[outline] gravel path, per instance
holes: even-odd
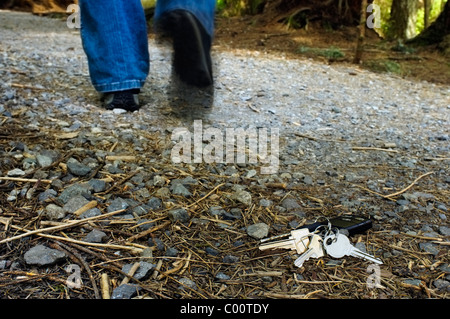
[[[364,298],[449,298],[449,211],[450,87],[423,82],[414,82],[384,74],[374,74],[352,66],[323,64],[309,60],[292,60],[259,52],[237,51],[214,48],[215,78],[214,92],[188,92],[171,74],[171,51],[150,39],[151,74],[141,98],[145,105],[133,114],[100,109],[97,94],[91,86],[78,31],[68,29],[64,21],[37,17],[27,14],[0,11],[0,162],[0,175],[8,179],[0,184],[2,221],[9,220],[8,230],[0,239],[19,234],[10,225],[32,229],[23,219],[30,218],[39,229],[41,220],[59,220],[77,218],[77,209],[94,200],[98,206],[89,216],[125,208],[123,232],[135,236],[138,223],[159,219],[152,237],[143,237],[136,248],[141,253],[145,246],[153,247],[154,269],[160,260],[167,271],[179,266],[157,256],[203,260],[206,265],[174,271],[169,284],[156,275],[141,293],[152,296],[189,297],[317,297],[307,294],[314,290],[318,296],[333,298],[359,297]],[[325,263],[310,263],[299,269],[292,265],[294,256],[288,252],[261,257],[255,237],[248,233],[260,224],[265,236],[283,233],[324,215],[333,216],[342,213],[356,213],[373,219],[374,227],[368,234],[353,238],[383,259],[381,289],[368,289],[365,284],[367,262],[353,259],[336,261],[324,256]],[[227,128],[279,130],[279,170],[273,175],[261,175],[258,164],[174,164],[169,156],[174,143],[169,140],[174,129],[184,127],[193,132],[193,120],[202,120],[203,129],[214,127],[225,133]],[[31,267],[22,255],[32,247],[42,248],[34,241],[11,241],[8,247],[0,247],[0,270],[11,273]],[[0,297],[25,295],[17,288],[0,292]],[[51,180],[37,186],[30,181],[14,182],[12,178]],[[308,281],[336,281],[335,285],[307,285]],[[106,230],[111,244],[122,233]],[[234,266],[210,268],[207,261]],[[284,202],[285,198],[293,198],[295,205]],[[390,198],[382,197],[396,192],[402,193]],[[81,240],[87,228],[75,236]],[[267,275],[247,275],[259,271]],[[164,219],[172,221],[171,225],[164,224]],[[194,240],[199,233],[203,241]],[[123,297],[127,292],[115,292]],[[208,276],[215,282],[209,285]]]

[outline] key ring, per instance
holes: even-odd
[[[339,228],[335,227],[331,227],[333,228],[330,228],[329,232],[326,233],[324,237],[325,238],[332,236],[335,237],[332,239],[332,243],[336,242],[340,232]],[[334,229],[335,231],[332,230]]]
[[[317,231],[319,230],[318,229],[327,227],[328,229],[329,230],[324,233],[326,234],[330,231],[332,226],[330,220],[329,221],[328,217],[322,216],[320,216],[315,219],[315,223],[317,223],[321,217],[322,218],[323,218],[327,220],[327,225],[320,225],[317,227],[316,228],[313,233],[321,233]]]

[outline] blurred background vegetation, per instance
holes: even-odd
[[[372,3],[379,7],[380,27],[375,30],[382,38],[408,40],[419,34],[429,27],[438,19],[439,15],[443,16],[438,22],[439,36],[431,42],[441,42],[449,34],[450,24],[450,6],[445,4],[448,0],[322,0],[217,0],[217,13],[223,17],[228,17],[254,15],[264,15],[265,21],[283,23],[290,28],[298,29],[307,28],[309,23],[320,21],[322,28],[335,30],[343,26],[358,26],[360,22],[362,2],[367,5]],[[77,2],[77,0],[0,0],[0,9],[17,9],[31,11],[35,13],[52,12],[64,12],[68,5]],[[143,5],[147,12],[148,17],[158,0],[141,0]]]

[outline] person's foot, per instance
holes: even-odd
[[[112,110],[118,108],[126,110],[131,112],[135,111],[139,109],[139,101],[138,97],[139,89],[132,89],[128,90],[104,93],[103,98],[104,105],[107,110]]]
[[[183,82],[199,87],[206,87],[213,84],[211,55],[210,53],[212,40],[204,28],[194,15],[187,11],[183,10],[176,10],[165,13],[157,22],[155,30],[165,36],[169,36],[173,41],[174,54],[173,65],[175,72]]]

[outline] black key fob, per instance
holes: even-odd
[[[346,229],[351,237],[353,234],[359,234],[364,232],[372,227],[372,220],[359,216],[343,215],[329,219],[331,226],[340,229]],[[311,224],[301,227],[308,228],[312,232],[318,227],[322,225],[327,225],[329,221],[322,221]]]

